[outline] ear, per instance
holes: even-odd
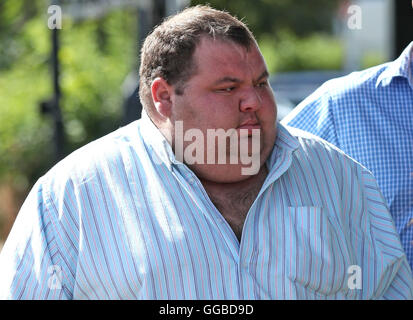
[[[164,118],[169,118],[171,114],[171,110],[172,106],[171,99],[172,87],[162,78],[158,77],[152,82],[151,89],[152,97],[154,104],[155,108],[160,116]]]

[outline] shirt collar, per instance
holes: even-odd
[[[383,71],[377,79],[376,83],[376,87],[380,85],[384,86],[389,85],[394,77],[403,77],[407,79],[409,83],[411,88],[413,89],[413,57],[412,59],[413,53],[413,42],[411,42],[404,50],[400,56],[394,61],[387,64],[387,68]]]
[[[155,125],[149,117],[145,110],[143,108],[140,123],[141,121],[140,127],[142,138],[147,146],[149,147],[149,151],[152,158],[156,163],[165,163],[170,171],[172,168],[172,164],[183,164],[176,159],[171,146],[168,141],[159,129]]]
[[[177,160],[174,154],[171,146],[167,140],[161,132],[155,125],[144,110],[142,110],[141,123],[141,131],[142,137],[146,145],[150,148],[151,156],[154,161],[165,163],[170,171],[173,164],[182,165],[183,163]],[[277,124],[277,135],[274,147],[267,161],[268,167],[273,167],[281,153],[291,153],[299,147],[298,139],[291,134],[279,121]]]
[[[298,139],[291,134],[280,122],[277,122],[277,135],[274,147],[267,161],[268,168],[272,168],[275,164],[282,153],[288,154],[292,154],[300,145]]]

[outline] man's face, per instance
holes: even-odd
[[[249,50],[233,42],[221,40],[214,40],[206,36],[201,39],[194,53],[195,74],[185,83],[183,95],[172,95],[172,114],[170,119],[172,123],[179,120],[183,121],[184,132],[189,129],[196,128],[201,130],[206,138],[208,129],[236,129],[238,133],[240,129],[260,129],[259,147],[260,159],[260,166],[265,162],[273,147],[276,135],[276,106],[274,96],[268,82],[268,71],[264,60],[258,48],[253,44]],[[192,168],[198,176],[223,182],[238,181],[243,179],[239,174],[239,166],[229,166],[219,165],[222,167],[208,165],[200,166],[194,164]],[[251,137],[249,137],[249,145],[251,151]],[[186,142],[185,147],[192,142]]]

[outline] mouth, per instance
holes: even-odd
[[[251,136],[254,129],[258,129],[259,130],[261,129],[261,125],[255,120],[248,120],[240,125],[237,129],[237,131],[239,131],[241,135],[245,135],[245,133],[248,133],[248,136]]]

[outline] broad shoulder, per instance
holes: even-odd
[[[76,150],[55,165],[41,178],[43,185],[47,185],[51,188],[67,184],[70,180],[76,184],[80,184],[92,180],[96,178],[96,173],[106,167],[110,171],[114,166],[124,165],[126,155],[130,154],[131,152],[138,153],[140,148],[141,142],[139,138],[139,121],[136,121],[126,126],[118,129],[98,139],[91,142]]]
[[[304,154],[307,161],[337,161],[337,163],[331,163],[335,166],[341,163],[341,165],[349,165],[355,168],[361,169],[363,171],[368,171],[364,166],[331,143],[309,132],[293,127],[284,124],[284,128],[299,142],[299,147],[294,154],[296,159],[299,156],[302,162]]]

